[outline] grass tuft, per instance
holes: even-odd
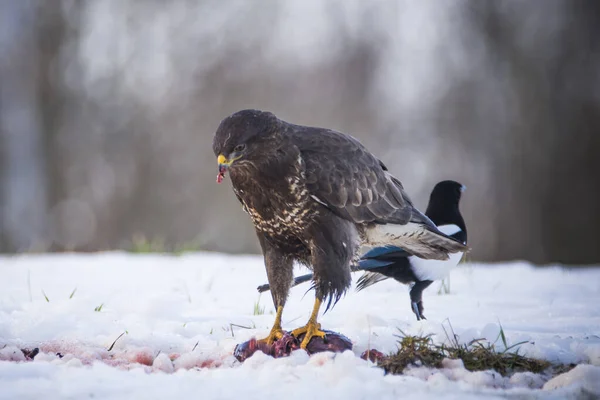
[[[477,371],[493,369],[503,376],[511,375],[516,372],[527,372],[540,373],[550,367],[551,363],[547,361],[530,358],[518,354],[518,349],[514,352],[509,352],[510,348],[500,352],[496,350],[494,344],[488,343],[484,343],[484,339],[477,339],[461,346],[450,346],[443,349],[450,359],[462,359],[466,369],[470,371]]]
[[[260,293],[259,296],[257,300],[254,304],[253,316],[254,315],[264,315],[265,313],[265,306],[261,306],[260,303],[260,295],[261,297]]]
[[[165,242],[161,239],[153,239],[149,240],[143,235],[135,235],[132,240],[131,248],[129,250],[134,253],[148,253],[165,252]]]
[[[72,299],[74,295],[77,290],[77,288],[74,288],[69,297],[69,299]]]
[[[393,354],[385,358],[379,365],[388,373],[397,374],[401,374],[408,365],[424,366],[440,368],[444,355],[434,345],[430,335],[426,336],[413,336],[405,335],[401,330],[402,336],[399,342],[399,348],[396,354]]]
[[[42,292],[42,293],[46,301],[49,303],[50,301],[48,297],[44,291],[43,289]]]
[[[400,331],[399,339],[399,347],[397,352],[386,357],[377,364],[388,373],[395,374],[402,374],[405,368],[410,365],[442,368],[442,362],[445,358],[462,360],[465,368],[470,371],[495,370],[503,376],[509,376],[517,372],[527,372],[540,373],[552,368],[552,370],[564,372],[573,366],[554,365],[547,361],[528,357],[518,354],[518,347],[526,342],[517,343],[509,347],[502,327],[499,336],[504,346],[504,350],[499,351],[493,343],[489,343],[484,339],[476,339],[466,344],[459,344],[458,339],[454,332],[449,344],[436,345],[430,335],[424,336],[415,336],[407,335]]]
[[[169,253],[178,256],[190,252],[196,252],[202,249],[202,244],[200,240],[196,240],[174,245],[167,245],[164,240],[160,238],[148,239],[143,235],[135,235],[132,239],[131,246],[128,250],[133,253],[145,254],[146,253]]]
[[[101,312],[101,311],[103,307],[103,302],[102,304],[94,308],[94,311],[97,312]]]

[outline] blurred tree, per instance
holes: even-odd
[[[118,2],[32,1],[0,2],[0,251],[42,250],[98,250],[129,247],[135,235],[161,240],[172,247],[191,242],[206,249],[235,252],[258,252],[251,224],[226,185],[216,186],[212,137],[220,119],[237,110],[250,107],[270,110],[288,121],[337,129],[357,136],[400,177],[416,203],[424,207],[431,187],[440,179],[456,179],[468,185],[462,208],[471,233],[474,260],[528,259],[537,262],[591,263],[600,260],[600,236],[599,121],[600,86],[599,3],[582,0],[535,0],[526,2],[434,1],[359,2],[346,0],[269,2],[203,0],[168,2],[133,0]]]

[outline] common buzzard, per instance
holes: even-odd
[[[442,279],[460,262],[464,252],[453,253],[448,260],[425,260],[412,255],[401,248],[394,246],[375,247],[360,257],[358,264],[352,266],[354,272],[361,271],[365,272],[357,281],[356,290],[360,291],[378,282],[391,278],[399,282],[411,285],[410,295],[411,307],[418,320],[425,319],[423,312],[422,292],[435,280]],[[425,213],[437,226],[441,231],[467,245],[467,228],[459,209],[459,203],[465,187],[456,181],[442,181],[435,185],[431,193],[429,203]],[[292,286],[298,285],[313,279],[313,274],[309,273],[294,278]],[[269,284],[262,284],[257,289],[260,293],[270,290]]]
[[[350,265],[358,260],[360,246],[396,245],[421,258],[443,260],[448,259],[450,253],[466,251],[466,246],[439,231],[429,218],[415,208],[398,179],[390,174],[384,164],[373,155],[355,138],[333,130],[292,124],[279,119],[271,113],[255,110],[243,110],[226,117],[220,124],[213,140],[213,149],[218,161],[218,183],[229,171],[234,192],[253,222],[264,257],[267,274],[276,311],[276,319],[269,335],[264,340],[270,343],[282,337],[281,317],[293,279],[293,260],[304,264],[314,271],[313,283],[316,299],[312,313],[306,325],[293,331],[294,337],[306,333],[300,347],[305,348],[313,336],[325,337],[316,319],[322,302],[327,301],[327,309],[338,301],[351,284]]]

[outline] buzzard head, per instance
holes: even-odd
[[[222,120],[215,134],[213,141],[213,151],[217,158],[218,170],[217,182],[221,183],[228,169],[244,163],[253,163],[260,162],[261,158],[268,156],[269,146],[264,146],[276,136],[278,131],[279,121],[273,113],[256,110],[242,110],[231,115]]]

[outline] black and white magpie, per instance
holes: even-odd
[[[462,252],[450,254],[448,260],[426,260],[410,254],[401,248],[393,246],[386,246],[373,248],[362,256],[354,271],[366,271],[357,281],[357,291],[362,290],[378,282],[391,278],[399,282],[412,285],[410,292],[411,307],[418,320],[425,319],[423,312],[422,292],[434,281],[445,278],[449,273],[459,262],[463,256]],[[425,213],[438,228],[442,232],[467,245],[467,231],[465,223],[459,209],[459,203],[465,186],[455,181],[447,180],[437,183],[431,193],[428,206]],[[294,278],[293,286],[312,280],[312,274],[307,274]],[[269,291],[269,284],[257,287],[259,292]]]

